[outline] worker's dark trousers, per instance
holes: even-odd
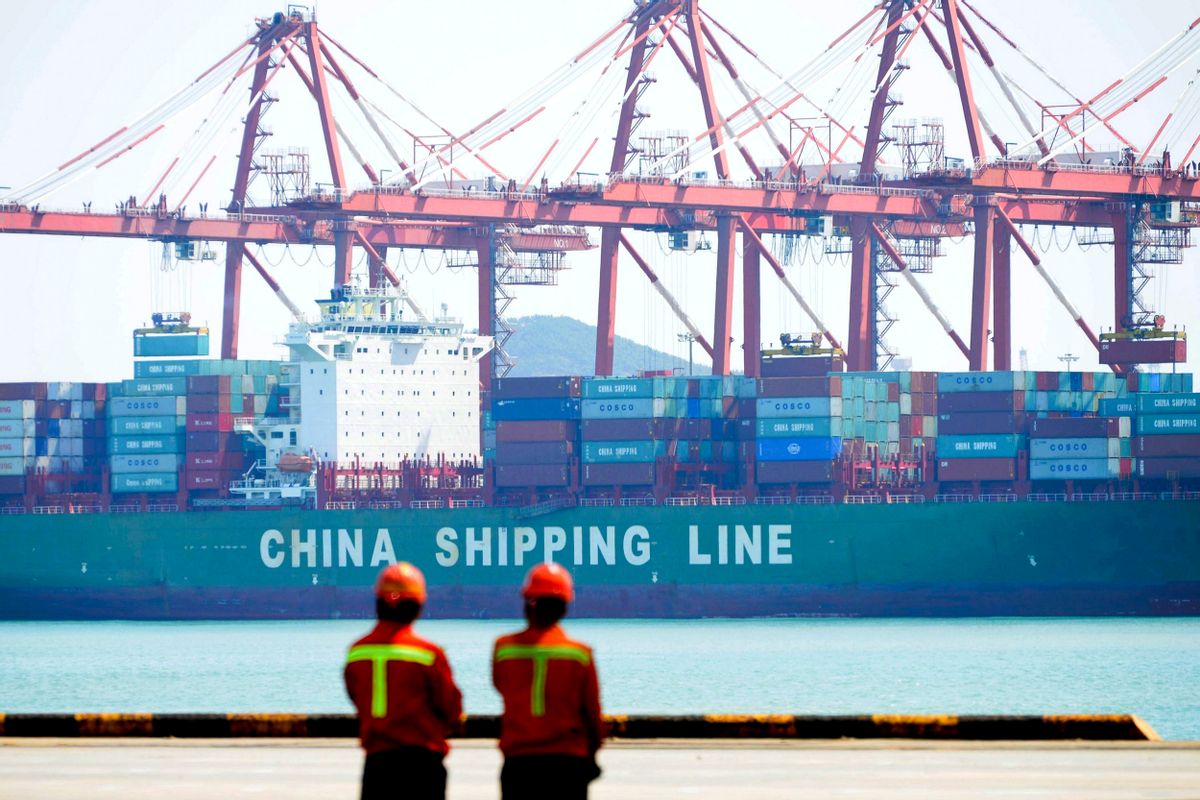
[[[559,800],[587,800],[588,784],[600,775],[600,771],[594,760],[575,756],[556,755],[513,756],[506,759],[501,774],[502,800],[545,800],[550,797]]]
[[[445,800],[447,773],[443,765],[443,755],[425,748],[415,747],[406,747],[369,754],[366,758],[363,771],[361,800]]]

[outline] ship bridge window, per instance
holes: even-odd
[[[283,439],[283,431],[271,431],[271,439]]]
[[[297,445],[297,432],[293,429],[289,434],[289,445],[293,446]]]

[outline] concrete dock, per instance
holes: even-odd
[[[887,800],[1012,797],[1064,800],[1195,800],[1200,797],[1200,742],[972,742],[900,740],[691,740],[614,741],[600,754],[605,774],[591,792],[596,800],[655,798],[737,798],[811,800],[843,797]],[[352,739],[0,738],[0,800],[95,798],[197,800],[213,798],[275,798],[349,800],[356,798],[361,755]],[[450,799],[497,799],[500,759],[493,740],[460,740],[449,758]]]

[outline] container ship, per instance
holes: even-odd
[[[427,319],[397,291],[346,286],[319,302],[320,319],[291,325],[282,362],[202,358],[207,332],[175,314],[135,333],[134,378],[114,383],[0,383],[0,614],[5,618],[327,618],[371,613],[369,585],[381,565],[400,559],[416,563],[429,575],[431,617],[503,617],[518,614],[512,589],[531,564],[548,559],[568,565],[577,575],[579,615],[618,617],[790,615],[1190,615],[1200,611],[1200,406],[1190,375],[1065,372],[846,372],[839,353],[787,336],[781,349],[762,353],[759,378],[646,374],[624,378],[570,376],[496,379],[490,397],[480,398],[479,366],[493,342],[449,318]]]

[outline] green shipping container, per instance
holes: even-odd
[[[624,399],[629,398],[644,399],[653,397],[655,388],[653,379],[613,378],[585,378],[582,383],[582,395],[584,399]]]
[[[652,462],[658,457],[665,454],[667,444],[662,441],[599,441],[599,442],[583,442],[583,463],[641,463]]]
[[[110,419],[108,425],[109,435],[114,436],[144,436],[150,434],[173,434],[184,430],[186,418],[181,416],[154,416],[150,417],[119,417]]]
[[[1142,394],[1137,396],[1137,413],[1142,414],[1180,414],[1195,415],[1200,413],[1200,394],[1194,393],[1178,394]]]
[[[140,436],[109,436],[108,441],[108,451],[110,455],[119,455],[149,453],[183,453],[185,448],[185,435]]]
[[[757,426],[756,433],[759,438],[774,438],[817,437],[821,438],[840,437],[842,433],[842,421],[841,417],[829,418],[812,417],[814,418],[766,418],[757,420]]]
[[[131,492],[173,492],[177,491],[178,477],[176,473],[125,473],[111,475],[111,489],[114,493]]]
[[[119,384],[109,384],[110,394],[115,397],[121,397],[178,396],[187,394],[187,378],[183,376],[139,378],[123,381]]]
[[[1013,434],[941,436],[937,437],[936,451],[938,458],[945,459],[968,458],[1016,458],[1019,452],[1025,449],[1025,436]]]

